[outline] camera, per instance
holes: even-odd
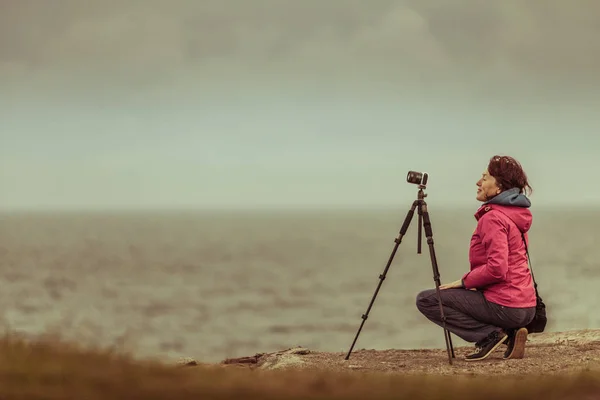
[[[407,175],[407,182],[410,183],[422,186],[426,186],[428,178],[428,173],[424,172],[409,171]]]

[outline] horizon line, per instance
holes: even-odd
[[[0,207],[0,214],[72,213],[139,213],[204,212],[257,212],[314,211],[350,211],[355,210],[366,211],[389,210],[408,211],[412,205],[412,201],[405,204],[398,203],[394,204],[389,203],[381,204],[272,204],[250,205],[198,205],[176,206],[78,206],[64,207],[56,206],[36,207]],[[555,209],[567,207],[586,207],[594,209],[600,209],[600,203],[563,203],[558,202],[538,205],[532,205],[531,209]],[[476,210],[481,204],[474,205],[445,203],[432,205],[428,203],[429,211],[440,210]]]

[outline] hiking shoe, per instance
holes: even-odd
[[[504,354],[504,359],[520,359],[524,357],[525,349],[525,345],[527,340],[528,330],[524,327],[517,330],[514,334],[510,335],[507,345],[508,347]]]
[[[494,331],[484,339],[476,344],[476,350],[472,353],[466,356],[465,359],[467,361],[477,361],[482,360],[486,358],[497,348],[508,339],[508,335],[502,331]]]

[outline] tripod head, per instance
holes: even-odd
[[[419,190],[418,193],[418,200],[423,200],[428,195],[424,193],[428,179],[428,173],[425,172],[409,171],[407,175],[407,182],[418,185]]]

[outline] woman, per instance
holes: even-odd
[[[531,204],[526,195],[531,189],[521,165],[513,158],[505,156],[494,156],[490,160],[487,168],[478,182],[477,199],[483,203],[475,214],[477,226],[471,238],[469,251],[470,271],[463,275],[461,279],[440,286],[440,296],[446,319],[446,328],[466,341],[475,343],[475,352],[466,356],[466,361],[483,360],[505,342],[508,347],[504,355],[504,359],[523,358],[528,331],[525,327],[535,315],[536,296],[522,235],[527,233],[532,224]],[[433,322],[443,327],[435,288],[418,293],[416,304],[420,312]]]

